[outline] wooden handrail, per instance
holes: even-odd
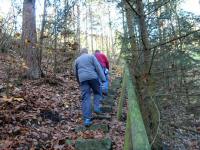
[[[127,117],[126,128],[125,139],[124,150],[150,150],[151,148],[150,144],[149,143],[148,138],[144,124],[140,110],[140,108],[137,101],[136,91],[128,69],[127,65],[125,65],[123,81],[123,87],[124,85],[126,86],[124,93],[121,93],[122,97],[126,92],[125,91],[127,91],[128,95],[128,112]],[[121,98],[118,104],[122,105],[124,103],[120,101],[124,101]],[[119,109],[122,109],[122,107],[120,106],[118,106]],[[122,111],[121,110],[117,110],[120,111]],[[118,116],[119,118],[121,117],[119,116]]]

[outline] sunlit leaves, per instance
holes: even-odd
[[[7,102],[17,101],[22,102],[20,101],[24,101],[24,99],[19,97],[10,97],[4,96],[0,98],[0,100]]]

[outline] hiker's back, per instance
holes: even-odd
[[[82,55],[78,57],[76,61],[77,65],[77,68],[80,82],[93,79],[97,79],[98,77],[94,64],[94,60],[93,60],[94,58],[92,57],[95,57],[89,54],[82,54]]]

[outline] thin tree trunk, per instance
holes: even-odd
[[[54,77],[56,76],[57,68],[57,35],[58,37],[57,30],[57,9],[56,0],[54,0],[55,6],[54,10],[55,12],[54,28],[54,65],[53,69]]]
[[[75,6],[73,6],[73,12],[72,10],[73,14],[72,12],[73,25],[74,33],[76,30],[76,23],[75,19],[76,21],[75,12]],[[77,36],[76,38],[76,34],[74,34],[74,41],[75,43]]]
[[[112,56],[115,56],[114,49],[113,35],[112,32],[112,25],[110,13],[110,9],[108,8],[109,22],[110,35],[111,45],[112,52]]]
[[[150,46],[148,38],[147,26],[145,22],[145,18],[144,9],[143,2],[140,0],[136,0],[136,4],[138,12],[140,16],[139,17],[139,23],[141,38],[143,44],[144,54],[144,73],[148,73],[149,69],[150,59],[151,54],[150,51]]]
[[[177,20],[178,33],[180,37],[181,36],[181,32],[180,19],[179,17],[176,9],[177,9],[176,6],[177,8],[176,4],[174,7],[176,8],[174,10],[172,2],[170,3],[171,9],[175,15]],[[183,44],[182,39],[179,39],[180,43],[180,50],[184,49],[183,48]]]
[[[40,54],[39,57],[39,63],[41,66],[42,58],[43,44],[44,35],[44,31],[46,22],[47,11],[46,10],[47,0],[44,0],[44,7],[43,12],[42,23],[40,35],[39,50]]]
[[[131,40],[129,40],[131,47],[132,59],[132,61],[135,65],[136,61],[135,63],[137,57],[137,53],[136,53],[138,49],[136,44],[136,40],[135,36],[133,22],[134,24],[133,20],[134,16],[133,17],[133,12],[131,10],[130,6],[125,2],[124,1],[124,5],[126,13],[126,18],[128,29],[128,33],[127,32],[125,36],[127,36],[127,34],[129,34],[129,39]]]
[[[91,48],[92,52],[94,52],[93,39],[93,20],[91,7],[91,3],[90,1],[89,8],[90,21],[90,25],[91,39]]]
[[[106,42],[105,40],[106,44],[106,48],[107,56],[110,60],[110,58],[109,45],[109,43],[108,36],[106,34],[105,38]]]
[[[103,38],[103,31],[104,33],[103,28],[102,20],[101,16],[99,16],[100,26],[101,30],[100,41],[100,46],[102,51],[104,48],[103,43],[104,45]]]
[[[64,14],[65,12],[64,23],[64,43],[65,45],[63,46],[66,46],[66,42],[68,41],[67,37],[68,38],[67,28],[68,29],[67,17],[67,13],[65,10]],[[65,7],[69,8],[67,7],[69,7],[68,0],[65,0],[64,3]]]
[[[78,51],[80,51],[80,43],[81,45],[80,38],[80,7],[81,6],[77,5],[77,39],[76,39],[78,43]]]
[[[159,42],[160,44],[162,40],[162,36],[161,25],[160,26],[161,23],[158,18],[159,18],[159,14],[161,13],[161,8],[159,8],[156,12],[157,19],[157,23],[159,36]],[[157,2],[158,2],[158,0],[154,0],[155,5]],[[157,7],[156,5],[154,6]],[[156,8],[155,8],[155,9],[156,9]]]
[[[87,4],[86,7],[86,26],[85,37],[86,43],[86,47],[88,47],[88,31],[87,33],[88,25],[88,17]]]

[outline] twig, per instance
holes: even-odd
[[[200,134],[200,132],[197,131],[189,128],[187,128],[183,126],[179,126],[174,124],[171,124],[169,125],[177,129],[181,129],[192,132],[196,134]]]
[[[151,73],[151,69],[153,65],[153,61],[155,57],[156,49],[155,47],[153,51],[153,56],[152,56],[150,65],[148,73],[149,75]]]

